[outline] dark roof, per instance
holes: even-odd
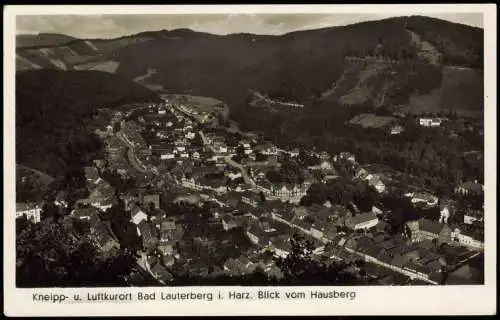
[[[459,186],[470,191],[479,193],[483,191],[483,188],[481,184],[473,182],[474,181],[468,181],[462,184]]]
[[[422,265],[418,263],[413,262],[409,262],[402,268],[412,271],[414,271],[429,275],[431,272],[430,268],[426,266]]]
[[[310,230],[312,226],[312,223],[303,220],[297,219],[295,220],[294,220],[293,224],[306,230]]]
[[[91,218],[98,215],[99,213],[99,211],[94,207],[78,207],[80,208],[75,208],[73,212],[72,211],[72,215],[73,217],[81,219],[87,217]]]
[[[440,233],[441,231],[445,226],[445,224],[443,224],[430,220],[424,218],[419,220],[419,229],[436,235]]]
[[[261,227],[257,224],[253,224],[248,231],[250,233],[260,238],[261,237],[266,235],[267,234],[262,227]]]
[[[369,211],[371,212],[360,213],[353,216],[347,219],[348,224],[352,226],[354,226],[361,223],[370,221],[378,218],[376,216],[373,212]]]
[[[92,234],[93,234],[100,245],[103,246],[112,241],[117,241],[113,238],[113,234],[111,230],[109,222],[105,221],[100,221],[100,222],[94,225],[92,229]]]
[[[151,269],[152,273],[160,280],[165,281],[165,282],[170,280],[174,277],[166,270],[166,268],[161,265],[160,262],[158,262],[154,264],[154,265]]]
[[[85,167],[84,169],[86,178],[92,180],[97,180],[100,178],[98,173],[97,168],[93,167]]]

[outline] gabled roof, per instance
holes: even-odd
[[[42,207],[42,205],[35,203],[16,203],[16,212],[24,211]]]
[[[468,181],[466,182],[461,184],[460,187],[464,188],[464,189],[479,193],[483,191],[483,187],[481,184],[473,182],[474,181]]]
[[[82,219],[87,217],[91,218],[99,215],[99,211],[94,207],[78,207],[80,208],[75,208],[73,212],[72,211],[72,216],[74,216],[76,218]]]
[[[441,224],[437,222],[423,218],[419,220],[419,229],[433,234],[439,234],[446,225],[445,224]]]
[[[347,219],[346,223],[347,222],[353,226],[362,223],[377,219],[377,217],[374,213],[370,211],[371,212],[359,213]]]

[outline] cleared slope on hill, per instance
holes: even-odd
[[[148,101],[158,99],[153,92],[127,79],[111,74],[94,71],[72,71],[39,70],[33,71],[18,72],[16,79],[16,161],[31,168],[37,169],[52,176],[58,175],[67,163],[72,163],[69,158],[68,145],[73,144],[73,148],[84,155],[86,141],[90,141],[88,128],[91,118],[99,107],[111,107],[136,101]]]
[[[21,35],[17,37],[24,44],[17,47],[16,52],[19,57],[23,59],[25,63],[19,66],[18,70],[35,69],[34,65],[39,65],[42,69],[75,70],[95,70],[113,73],[116,69],[117,65],[116,61],[109,57],[115,50],[133,43],[141,42],[150,40],[150,38],[142,37],[124,37],[110,40],[98,39],[85,40],[77,39],[71,37],[58,39],[59,41],[52,41],[45,39],[42,41],[34,41],[29,42]]]
[[[440,111],[454,111],[461,116],[476,117],[482,117],[484,110],[484,85],[483,74],[477,70],[460,67],[444,67],[442,71],[443,73],[441,86],[426,94],[414,94],[409,98],[409,103],[405,105],[405,109],[415,114],[427,112],[436,113]]]

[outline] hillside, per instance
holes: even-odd
[[[90,155],[99,145],[93,138],[89,126],[97,108],[102,107],[113,107],[122,104],[137,101],[150,101],[158,98],[153,92],[129,80],[119,76],[95,71],[71,71],[38,70],[18,72],[16,76],[16,162],[56,177],[69,165],[79,164],[88,150]]]
[[[147,41],[151,38],[138,36],[130,37],[123,37],[109,40],[99,39],[78,39],[61,35],[45,34],[35,35],[19,35],[16,39],[16,52],[17,70],[47,69],[66,70],[92,70],[103,71],[113,73],[118,63],[111,56],[112,52],[133,43]],[[110,69],[108,65],[115,65],[115,67]],[[101,62],[105,67],[100,66]]]
[[[183,30],[148,32],[147,36],[156,39],[143,43],[136,43],[117,50],[114,56],[119,65],[115,72],[133,78],[148,76],[142,81],[151,85],[158,85],[173,92],[185,92],[214,97],[228,102],[232,109],[248,108],[242,100],[249,90],[254,90],[275,99],[307,104],[319,97],[332,104],[360,105],[367,104],[375,106],[383,104],[408,106],[411,111],[411,101],[439,89],[445,90],[436,103],[437,108],[482,111],[476,102],[482,98],[481,90],[473,89],[469,94],[474,97],[459,104],[449,101],[453,95],[449,90],[469,83],[471,77],[463,73],[454,78],[455,86],[449,86],[442,83],[442,79],[448,79],[448,70],[442,66],[452,62],[454,66],[478,66],[482,58],[474,54],[482,51],[482,30],[435,19],[420,17],[408,17],[366,22],[347,26],[295,32],[280,36],[260,36],[248,34],[239,34],[220,36]],[[483,86],[481,77],[476,77],[474,88]],[[465,27],[467,37],[461,37]]]
[[[66,43],[76,40],[76,38],[66,35],[62,34],[48,33],[41,33],[37,34],[33,34],[19,35],[16,38],[16,48],[34,47],[41,46],[55,46]]]
[[[414,113],[452,109],[465,115],[482,116],[482,76],[475,69],[482,69],[483,30],[432,18],[413,16],[371,21],[345,26],[294,32],[279,36],[269,36],[246,34],[216,35],[184,29],[153,31],[111,40],[77,40],[51,47],[18,49],[18,67],[26,69],[47,68],[58,69],[97,70],[120,75],[151,89],[213,97],[230,105],[232,117],[248,130],[265,130],[264,121],[249,119],[256,117],[255,108],[251,106],[252,98],[250,91],[257,92],[273,100],[293,102],[304,105],[301,117],[309,124],[315,117],[320,107],[326,118],[336,116],[342,106],[371,109],[383,106],[398,106]],[[288,121],[285,110],[281,121]],[[269,115],[263,112],[263,119]]]

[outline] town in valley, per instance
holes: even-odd
[[[391,23],[401,27],[401,37],[412,43],[408,48],[382,40],[363,51],[360,44],[382,36],[361,38],[360,42],[347,42],[338,56],[316,49],[315,33],[282,36],[295,45],[282,58],[245,55],[251,46],[261,46],[271,57],[274,39],[243,34],[226,36],[232,48],[244,42],[232,59],[219,69],[217,53],[191,48],[183,66],[171,57],[183,42],[201,48],[211,41],[224,56],[220,39],[192,31],[145,32],[112,55],[104,45],[106,40],[76,40],[52,46],[45,43],[18,49],[17,112],[16,214],[18,286],[60,287],[69,286],[306,285],[395,286],[484,284],[484,118],[470,116],[460,103],[478,104],[462,98],[475,83],[476,60],[462,61],[470,56],[448,54],[446,43],[421,40],[416,34],[422,29],[418,17],[413,20],[388,20],[380,32],[396,32]],[[337,80],[321,82],[323,61],[340,64]],[[302,58],[313,61],[308,73],[289,75]],[[308,54],[293,55],[301,50],[301,36],[312,38]],[[55,88],[76,99],[52,99],[49,92]],[[256,81],[243,82],[267,68],[276,77],[262,76]],[[280,294],[271,290],[261,292],[258,298],[276,299]],[[257,62],[287,67],[246,67]],[[240,63],[239,55],[248,63],[229,71],[224,70]],[[108,46],[121,46],[130,38],[124,37]],[[466,52],[475,59],[483,53],[472,49]],[[165,70],[153,65],[165,58]],[[117,76],[135,76],[129,84]],[[439,98],[438,107],[425,108]],[[328,293],[317,292],[317,298],[329,297]],[[469,84],[453,84],[466,77]],[[162,47],[147,46],[171,44],[154,56]],[[233,299],[245,299],[235,290]],[[55,79],[53,88],[43,86]],[[79,54],[82,47],[92,53]],[[355,299],[342,291],[343,298]],[[138,62],[136,52],[145,56]],[[239,101],[246,106],[233,106]]]

